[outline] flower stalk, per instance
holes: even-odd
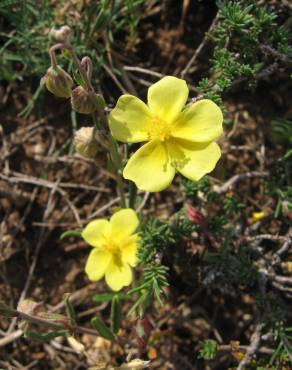
[[[120,198],[121,207],[126,207],[126,202],[124,188],[121,174],[122,168],[122,161],[115,141],[109,132],[108,120],[101,102],[105,102],[103,98],[100,94],[96,94],[91,82],[92,76],[92,64],[91,59],[87,56],[83,57],[81,61],[79,59],[74,49],[71,45],[68,40],[65,42],[61,42],[54,45],[49,49],[49,52],[51,60],[51,64],[54,69],[58,69],[56,54],[56,50],[60,49],[64,49],[68,50],[84,84],[84,90],[88,93],[88,97],[91,101],[93,108],[91,113],[94,125],[94,128],[92,134],[92,140],[95,141],[97,137],[101,137],[100,144],[109,151],[110,158],[116,179],[117,185],[117,192]],[[86,109],[80,113],[89,113],[88,109]],[[103,142],[104,139],[105,145]]]
[[[2,310],[0,314],[7,317],[15,317],[23,320],[29,323],[34,324],[40,325],[56,330],[64,329],[69,331],[71,333],[80,333],[84,334],[97,335],[96,331],[92,329],[76,325],[72,325],[65,320],[61,322],[43,318],[38,316],[29,314],[9,307],[9,309],[7,306],[6,311],[7,311],[4,315]]]

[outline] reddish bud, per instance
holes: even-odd
[[[133,329],[133,333],[137,340],[140,352],[143,352],[147,343],[149,337],[153,328],[153,326],[147,316],[146,316],[141,319],[139,319],[136,325]]]
[[[84,114],[89,114],[93,113],[96,109],[96,105],[95,103],[96,99],[96,95],[85,90],[82,86],[78,86],[72,91],[71,98],[71,104],[73,109],[78,112]]]
[[[207,229],[208,225],[208,224],[206,219],[200,211],[189,204],[187,204],[186,209],[186,215],[189,220],[193,223],[198,225],[203,229]]]

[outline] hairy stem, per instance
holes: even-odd
[[[55,54],[55,50],[64,48],[68,50],[70,53],[74,63],[78,70],[83,81],[84,81],[86,90],[90,93],[90,97],[94,103],[96,107],[96,112],[93,113],[92,116],[94,124],[94,128],[92,136],[92,140],[94,140],[98,129],[104,137],[106,142],[105,145],[108,149],[110,153],[110,157],[114,170],[116,178],[117,186],[117,193],[119,194],[121,201],[121,206],[125,208],[126,203],[122,178],[121,173],[122,165],[122,161],[115,141],[109,132],[108,127],[108,120],[106,115],[104,109],[97,104],[96,96],[97,94],[95,92],[91,82],[92,74],[92,64],[91,59],[87,56],[80,61],[75,51],[71,45],[66,43],[59,43],[50,48],[50,54],[53,59],[51,63],[56,62]],[[99,115],[99,121],[97,118],[96,113]],[[109,142],[109,145],[106,143]]]

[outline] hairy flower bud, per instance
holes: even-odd
[[[200,211],[189,204],[187,204],[186,209],[186,215],[189,220],[193,223],[198,225],[203,229],[207,229],[208,225],[208,224],[206,219]]]
[[[47,71],[46,75],[42,78],[41,83],[45,84],[47,89],[56,96],[59,97],[65,98],[69,98],[71,94],[73,83],[73,81],[70,75],[64,70],[59,66],[55,67],[57,68],[50,67]]]
[[[90,114],[94,112],[96,108],[96,106],[94,102],[94,99],[96,99],[96,95],[94,93],[93,97],[90,92],[86,91],[82,86],[79,86],[73,90],[71,96],[71,104],[73,109],[78,112],[84,114]]]
[[[87,158],[95,158],[96,155],[98,151],[99,147],[98,143],[93,136],[93,132],[94,128],[92,127],[82,127],[75,133],[74,140],[75,149],[77,153]]]
[[[55,41],[59,42],[63,42],[70,43],[71,40],[73,36],[73,32],[71,28],[69,26],[65,25],[58,29],[56,29],[54,28],[50,30],[49,35],[49,37]]]

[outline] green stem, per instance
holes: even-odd
[[[92,140],[95,140],[96,134],[98,130],[102,139],[98,141],[102,144],[104,141],[104,148],[109,151],[110,157],[114,170],[116,178],[117,188],[117,192],[120,197],[120,202],[123,209],[126,205],[124,189],[121,173],[122,166],[122,162],[116,143],[110,134],[106,135],[105,130],[101,126],[99,122],[95,111],[92,115],[92,117],[94,124],[94,128],[92,136]],[[107,120],[105,116],[105,120]]]
[[[126,204],[123,183],[120,171],[122,167],[122,162],[117,148],[116,143],[110,134],[105,136],[105,141],[109,141],[109,146],[110,156],[114,169],[116,177],[117,187],[117,191],[120,197],[121,206],[125,208]],[[71,45],[63,45],[69,51],[76,66],[80,74],[86,85],[87,90],[92,93],[92,96],[95,96],[95,92],[91,83],[90,76],[91,78],[91,73],[90,69],[87,72],[86,67],[90,68],[91,62],[88,57],[83,58],[83,64],[79,60],[74,50]],[[100,129],[102,134],[108,133],[108,121],[104,109],[97,105],[97,113],[100,119],[101,126],[99,123],[95,111],[92,115],[94,123],[94,127],[93,134],[92,138],[95,139],[96,132]]]
[[[123,182],[121,174],[122,164],[119,152],[118,151],[117,146],[115,140],[111,137],[113,136],[109,135],[110,143],[110,155],[115,172],[117,184],[117,191],[120,197],[120,202],[122,207],[125,208],[126,206],[126,202],[124,190]]]
[[[50,48],[49,53],[51,62],[51,66],[52,66],[54,70],[57,70],[57,60],[55,52],[55,49],[54,48]]]
[[[129,185],[129,207],[133,209],[135,209],[137,193],[137,188],[134,182],[131,181]]]

